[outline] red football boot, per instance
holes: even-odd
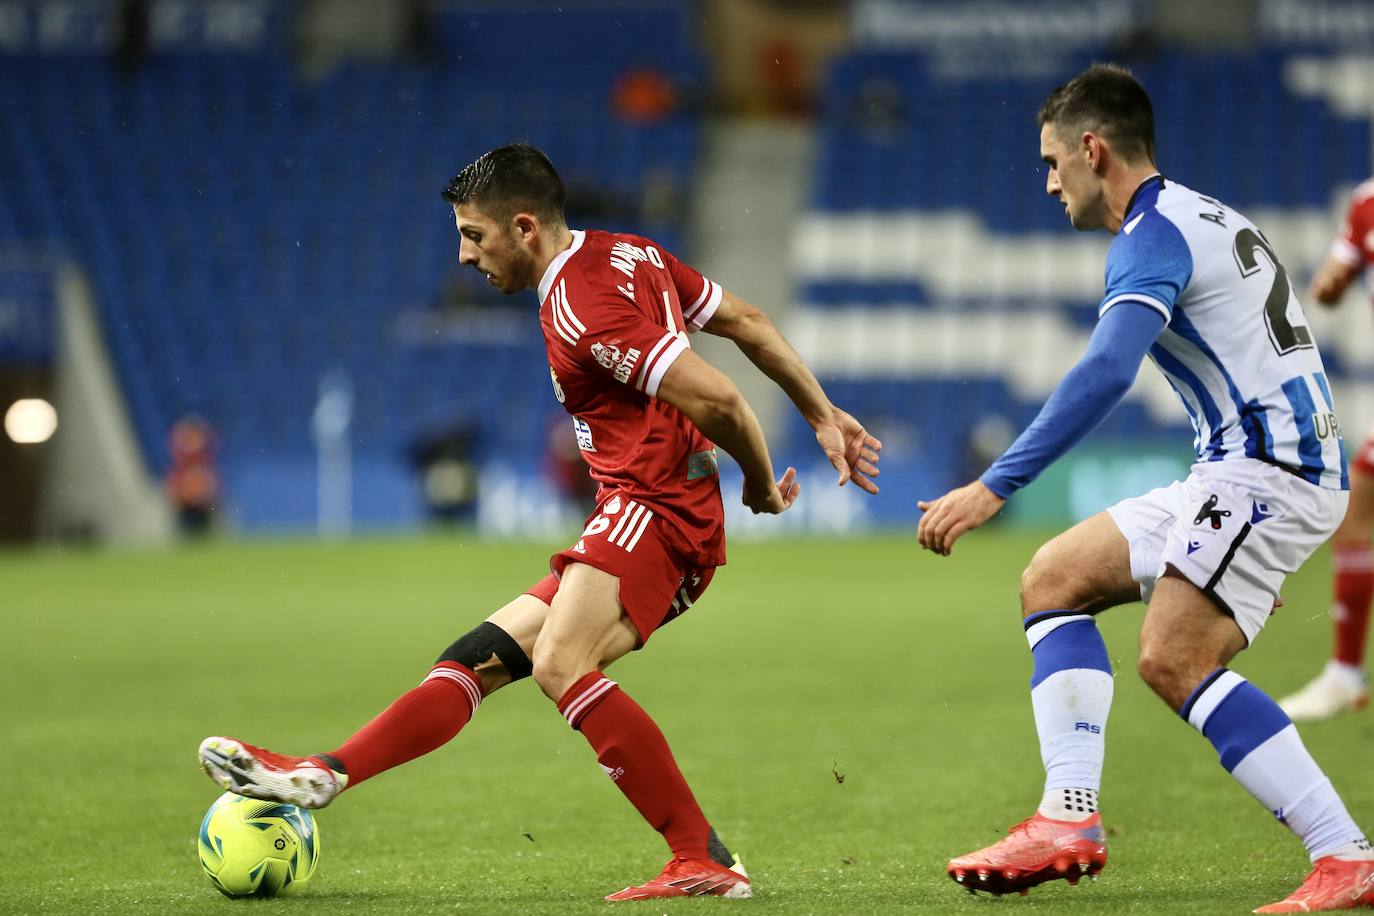
[[[1083,875],[1095,878],[1106,865],[1107,851],[1100,815],[1095,813],[1085,821],[1075,822],[1051,819],[1037,814],[1011,828],[1007,837],[988,847],[951,860],[947,868],[950,877],[971,892],[982,890],[997,894],[1014,892],[1025,893],[1032,887],[1051,880],[1063,879],[1075,885]]]
[[[1312,871],[1300,887],[1284,900],[1255,909],[1255,913],[1319,912],[1345,909],[1374,908],[1374,861],[1363,860],[1353,861],[1327,856],[1317,860]]]
[[[738,899],[753,897],[751,883],[740,860],[736,855],[734,865],[728,868],[708,859],[672,859],[658,877],[643,885],[631,887],[605,897],[609,901],[635,900],[695,896],[715,896]]]
[[[347,784],[347,775],[331,769],[314,758],[283,755],[228,737],[213,736],[206,739],[200,745],[198,754],[202,769],[223,788],[238,795],[292,804],[307,808],[322,808],[335,798]]]

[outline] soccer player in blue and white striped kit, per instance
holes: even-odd
[[[1079,230],[1104,228],[1115,235],[1106,260],[1106,291],[1087,351],[1061,382],[1032,424],[978,480],[921,505],[921,546],[946,556],[959,536],[991,518],[1011,496],[1094,429],[1123,398],[1147,354],[1174,387],[1196,430],[1196,460],[1187,479],[1122,502],[1053,538],[1036,553],[1020,584],[1023,618],[1034,661],[1030,692],[1047,778],[1039,809],[997,844],[950,861],[950,876],[966,887],[1002,893],[1101,871],[1107,857],[1097,801],[1114,676],[1094,614],[1142,598],[1148,605],[1140,637],[1139,674],[1166,703],[1216,747],[1222,766],[1304,843],[1315,868],[1292,896],[1255,912],[1295,912],[1374,906],[1374,855],[1367,840],[1286,716],[1268,695],[1226,666],[1258,634],[1276,605],[1283,582],[1333,533],[1347,509],[1348,477],[1341,436],[1321,358],[1284,269],[1263,234],[1246,217],[1218,201],[1165,178],[1155,165],[1153,115],[1148,95],[1129,72],[1115,65],[1096,64],[1052,92],[1040,110],[1041,154],[1048,167],[1047,188]]]

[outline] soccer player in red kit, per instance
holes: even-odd
[[[1321,720],[1366,706],[1370,696],[1364,662],[1371,605],[1374,594],[1374,550],[1371,546],[1371,533],[1374,529],[1374,430],[1370,432],[1350,465],[1350,498],[1346,516],[1331,540],[1334,558],[1333,655],[1321,673],[1300,690],[1278,702],[1281,707],[1295,722]],[[1335,307],[1360,274],[1374,267],[1374,178],[1355,188],[1344,228],[1312,282],[1309,294],[1321,304]]]
[[[547,156],[518,143],[492,150],[461,171],[444,191],[461,237],[459,257],[506,294],[537,288],[554,394],[571,415],[578,445],[599,487],[597,506],[579,539],[551,559],[551,574],[448,647],[423,680],[333,752],[306,757],[281,755],[228,737],[209,737],[200,745],[200,764],[221,787],[249,796],[320,808],[346,789],[452,740],[491,692],[529,675],[592,746],[602,769],[671,848],[672,858],[658,878],[609,896],[614,900],[702,895],[751,897],[750,879],[707,822],[655,722],[603,670],[695,604],[725,560],[723,513],[713,441],[732,455],[744,473],[743,502],[755,512],[781,513],[800,492],[792,467],[776,482],[763,432],[735,385],[692,351],[686,333],[701,330],[728,338],[786,392],[809,422],[839,477],[875,494],[879,444],[854,418],[831,404],[813,375],[765,315],[640,236],[568,229],[563,215],[564,189]]]

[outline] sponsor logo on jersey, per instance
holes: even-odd
[[[1213,530],[1220,530],[1222,526],[1222,519],[1232,516],[1231,510],[1216,509],[1219,500],[1216,495],[1212,493],[1202,505],[1194,519],[1193,524],[1198,525],[1208,522]]]
[[[574,416],[572,419],[578,446],[581,451],[592,452],[596,451],[593,441],[592,434],[590,427],[581,417]]]
[[[550,372],[551,380],[555,395],[557,401],[561,404],[565,402],[565,393],[560,384],[554,368],[550,367]]]
[[[622,355],[618,347],[611,345],[605,345],[597,341],[591,348],[591,353],[596,362],[604,368],[609,369],[621,361]]]
[[[1317,413],[1313,417],[1314,430],[1318,440],[1325,440],[1329,438],[1338,438],[1342,435],[1336,415],[1332,412]]]
[[[622,383],[626,383],[631,374],[642,352],[637,348],[628,348],[623,359],[618,361],[614,371],[614,376],[616,380]]]

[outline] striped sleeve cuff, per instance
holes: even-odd
[[[635,388],[652,397],[656,397],[659,386],[664,375],[672,364],[685,350],[689,349],[685,336],[680,333],[669,332],[662,337],[650,351],[635,382]]]
[[[723,290],[720,285],[708,279],[703,277],[704,287],[701,293],[693,303],[684,309],[683,316],[690,331],[700,331],[710,320],[719,306],[723,295]]]
[[[1123,302],[1135,302],[1146,306],[1158,312],[1167,323],[1171,318],[1171,309],[1167,304],[1153,297],[1137,293],[1125,293],[1113,297],[1103,302],[1100,306],[1098,312],[1099,319],[1110,309]]]

